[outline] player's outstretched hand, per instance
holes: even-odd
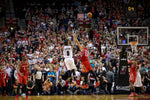
[[[73,33],[73,37],[76,37],[76,35],[77,34]]]
[[[73,33],[74,42],[75,41],[76,41],[77,38],[75,33]]]

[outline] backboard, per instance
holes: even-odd
[[[138,42],[137,46],[147,46],[148,45],[148,41],[149,29],[148,27],[117,27],[117,45],[122,46],[120,45],[125,46],[131,45],[130,44],[130,42],[133,41],[137,41]]]

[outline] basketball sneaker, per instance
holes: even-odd
[[[90,87],[86,84],[85,87],[88,88]]]
[[[96,81],[95,88],[99,86],[100,84],[101,83],[97,82]]]
[[[148,93],[147,95],[145,92],[143,96],[148,96]]]
[[[134,92],[133,91],[134,96],[138,96],[138,94]]]
[[[15,100],[18,100],[18,95],[16,95],[15,98]]]
[[[129,97],[134,97],[134,93],[132,91],[131,94],[130,93]]]
[[[27,95],[24,93],[22,93],[21,96],[24,97]]]
[[[26,100],[30,100],[28,98],[28,95],[26,95]]]
[[[86,87],[86,85],[84,85],[83,84],[82,89],[85,89]]]

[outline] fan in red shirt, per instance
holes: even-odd
[[[19,84],[17,90],[16,100],[18,100],[18,96],[20,87],[22,84],[22,89],[25,93],[26,91],[26,100],[28,100],[27,92],[26,87],[27,83],[28,69],[28,65],[29,67],[28,63],[27,58],[26,56],[22,56],[22,60],[18,66],[17,68],[18,82]]]
[[[135,58],[133,62],[132,60],[132,64],[130,70],[129,82],[131,87],[131,95],[130,93],[129,97],[136,96],[138,95],[135,93],[135,89],[134,86],[133,86],[136,79],[136,74],[137,64],[135,60]]]
[[[80,59],[81,57],[82,64],[82,66],[83,64],[86,69],[88,73],[89,73],[89,72],[93,74],[96,81],[95,87],[99,86],[100,83],[98,82],[97,77],[93,70],[92,69],[91,65],[88,58],[88,49],[83,46],[82,47],[77,39],[76,35],[74,34],[73,33],[74,39],[74,41],[76,41],[81,52]],[[88,87],[87,83],[86,85],[85,83],[85,87]]]
[[[4,67],[0,66],[0,87],[2,91],[1,92],[3,96],[4,94],[4,89],[6,86],[5,80],[6,78],[6,71],[2,68]]]

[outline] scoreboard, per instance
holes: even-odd
[[[136,10],[134,6],[128,6],[127,9],[127,16],[126,14],[127,17],[133,19],[131,18],[136,18],[137,16]]]

